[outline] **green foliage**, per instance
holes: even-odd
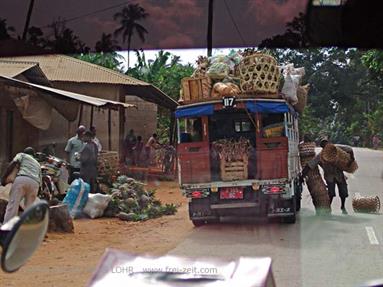
[[[179,63],[179,57],[175,56],[168,52],[159,51],[154,61],[150,61],[146,60],[144,52],[136,51],[138,61],[135,66],[127,71],[128,75],[152,84],[158,88],[173,99],[178,101],[181,87],[181,78],[188,77],[193,73],[194,69],[191,64],[183,65]],[[157,135],[162,142],[167,140],[169,135],[170,119],[170,112],[159,106]]]
[[[89,53],[77,55],[75,57],[81,60],[95,64],[101,66],[117,71],[121,72],[120,68],[119,68],[122,63],[124,59],[121,55],[115,52],[111,52],[107,53],[99,52],[101,53]]]
[[[127,40],[128,60],[128,69],[130,66],[130,54],[132,38],[135,33],[143,43],[145,41],[145,37],[148,32],[145,27],[138,23],[143,20],[149,16],[145,9],[138,4],[130,4],[125,7],[119,12],[114,15],[114,20],[118,21],[120,25],[115,31],[114,34],[116,36],[121,36],[124,44]]]
[[[309,104],[301,118],[300,124],[301,134],[308,132],[317,137],[321,134],[327,134],[334,142],[350,144],[353,136],[360,136],[363,144],[367,146],[373,133],[383,128],[377,125],[379,114],[377,110],[382,100],[381,81],[369,71],[365,64],[365,55],[369,53],[353,49],[324,48],[322,49],[303,49],[299,50],[283,49],[268,50],[271,54],[275,56],[280,63],[293,63],[298,67],[305,67],[306,73],[303,82],[310,84],[308,103]]]

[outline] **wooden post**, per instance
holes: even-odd
[[[80,107],[79,116],[78,125],[79,127],[82,123],[83,111],[83,104],[81,104]]]
[[[91,106],[90,122],[90,127],[94,126],[93,125],[94,117],[94,106]]]
[[[112,149],[111,133],[111,110],[109,107],[108,112],[108,148],[110,152]]]
[[[125,123],[126,119],[125,114],[125,108],[121,106],[119,108],[119,143],[118,148],[119,158],[122,159],[123,155],[123,146],[125,131]],[[125,102],[125,96],[121,95],[120,94],[119,101],[123,103]]]
[[[171,115],[169,116],[171,117],[170,121],[169,138],[169,144],[172,145],[174,144],[175,138],[175,120],[174,111],[170,111]]]
[[[212,55],[212,50],[213,32],[213,18],[214,12],[213,14],[214,4],[214,0],[209,0],[208,7],[208,24],[207,39],[208,57],[211,57]]]

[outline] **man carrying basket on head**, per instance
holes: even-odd
[[[327,186],[330,202],[331,205],[333,199],[336,195],[335,190],[336,184],[338,187],[338,192],[341,199],[341,209],[343,214],[348,214],[345,205],[346,198],[348,197],[348,188],[345,175],[341,169],[333,164],[323,161],[320,153],[305,166],[302,171],[302,178],[306,177],[309,170],[314,168],[319,164],[322,168],[324,173],[324,177]],[[351,165],[355,160],[353,151],[351,147],[343,145],[335,145],[339,148],[348,153],[350,157],[349,165]],[[321,138],[320,145],[324,149],[329,142],[328,137],[325,136]]]

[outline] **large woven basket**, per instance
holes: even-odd
[[[358,168],[356,161],[353,161],[350,166],[349,163],[351,159],[349,154],[340,148],[335,146],[334,144],[327,144],[323,149],[321,153],[321,160],[323,161],[334,165],[340,169],[349,173],[354,173]]]
[[[280,71],[276,60],[272,56],[260,53],[257,53],[244,57],[239,65],[238,69],[240,77],[240,87],[243,93],[277,93],[278,91],[280,79]]]
[[[320,174],[318,167],[314,167],[316,168],[310,170],[307,176],[307,181],[306,181],[308,189],[312,198],[315,208],[319,215],[320,214],[327,213],[331,212],[330,200],[329,198],[327,189],[325,184]]]
[[[357,197],[353,198],[352,203],[353,208],[355,212],[374,213],[375,213],[379,212],[380,208],[380,200],[378,196],[374,196],[376,197]]]
[[[299,146],[299,153],[300,157],[311,157],[315,156],[315,143],[300,143]]]

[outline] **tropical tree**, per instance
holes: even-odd
[[[4,19],[0,18],[0,40],[2,40],[11,38],[11,33],[15,32],[15,31],[14,27],[10,26],[8,26],[7,21],[8,20]]]
[[[27,42],[34,46],[38,46],[42,47],[46,45],[46,39],[45,39],[42,31],[40,28],[33,26],[29,28],[27,34]]]
[[[95,49],[96,52],[102,52],[107,53],[114,52],[121,49],[122,48],[117,45],[117,41],[113,38],[112,34],[108,34],[102,33],[101,38],[100,40],[96,42]]]
[[[89,47],[86,46],[85,43],[80,40],[78,36],[74,34],[73,30],[66,28],[65,21],[59,20],[53,22],[50,26],[53,35],[47,39],[46,47],[50,49],[57,53],[67,54],[71,54],[86,53],[89,51]]]
[[[128,58],[128,70],[130,66],[130,54],[132,39],[133,35],[136,33],[142,42],[145,42],[145,36],[148,32],[145,27],[138,23],[143,20],[149,16],[145,9],[138,4],[130,4],[121,10],[123,11],[117,12],[114,16],[114,20],[118,20],[120,27],[115,30],[114,35],[118,37],[118,36],[122,36],[123,43],[127,42]]]
[[[115,52],[103,53],[105,52],[101,52],[99,53],[90,53],[80,54],[76,56],[75,57],[81,60],[95,64],[101,66],[117,71],[122,72],[121,67],[122,62],[123,64],[124,58],[124,57],[119,54]]]
[[[138,61],[137,62],[134,67],[127,71],[127,74],[133,77],[152,84],[169,96],[177,101],[179,98],[181,86],[181,78],[188,77],[193,73],[194,69],[191,64],[184,65],[179,62],[180,58],[168,52],[159,51],[154,60],[146,60],[144,52],[136,51]],[[161,140],[166,141],[169,137],[171,116],[169,111],[159,106],[157,132]]]

